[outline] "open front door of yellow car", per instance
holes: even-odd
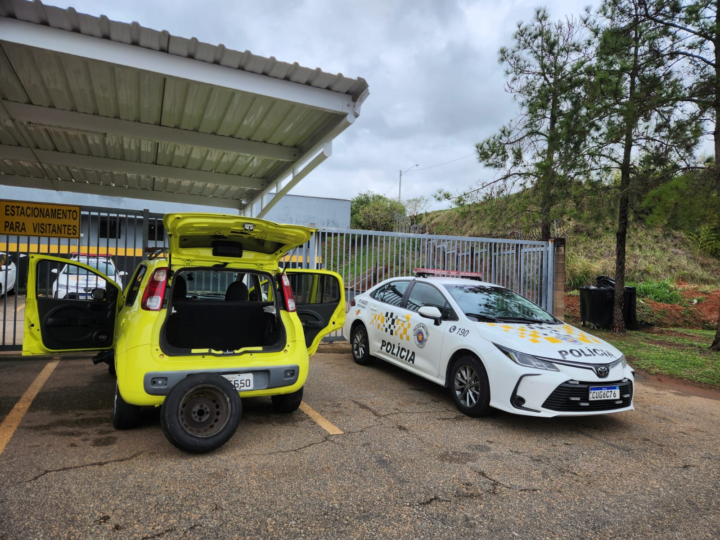
[[[333,271],[288,269],[286,273],[290,281],[295,298],[297,314],[302,323],[309,356],[315,353],[323,337],[334,331],[341,330],[345,321],[346,310],[343,280],[341,276]]]
[[[122,293],[119,286],[96,268],[76,261],[43,255],[30,255],[29,262],[23,344],[23,355],[38,355],[66,352],[108,350],[113,347],[115,321],[118,309],[122,301]]]

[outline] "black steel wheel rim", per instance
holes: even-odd
[[[364,357],[367,348],[364,329],[358,328],[355,332],[353,339],[353,344],[352,346],[353,354],[356,359],[360,359]]]
[[[183,397],[179,405],[178,414],[181,425],[186,432],[194,437],[207,438],[219,434],[228,423],[231,410],[229,399],[221,389],[212,385],[202,385],[189,390]]]

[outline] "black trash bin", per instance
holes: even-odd
[[[589,323],[598,326],[610,327],[612,323],[614,298],[614,290],[615,280],[606,276],[599,276],[596,281],[597,287],[580,287],[580,304],[581,320],[583,324]],[[624,287],[624,317],[626,329],[637,329],[636,300],[636,289],[632,287]]]

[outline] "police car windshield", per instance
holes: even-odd
[[[555,318],[528,300],[507,289],[480,285],[444,285],[465,314],[480,321],[524,322],[551,323],[557,323]]]
[[[115,271],[114,264],[110,261],[101,261],[97,259],[80,259],[76,261],[87,265],[92,268],[96,269],[101,273],[107,275],[114,275]],[[70,264],[66,266],[68,274],[75,275],[79,273],[85,274],[86,271],[75,265]]]

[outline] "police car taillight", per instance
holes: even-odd
[[[141,305],[142,309],[150,311],[159,311],[162,306],[164,298],[167,280],[168,270],[167,268],[159,268],[154,271],[148,282],[144,292]]]
[[[289,279],[287,275],[283,273],[281,278],[281,282],[285,303],[285,307],[288,312],[296,312],[296,305],[293,292],[291,286]]]

